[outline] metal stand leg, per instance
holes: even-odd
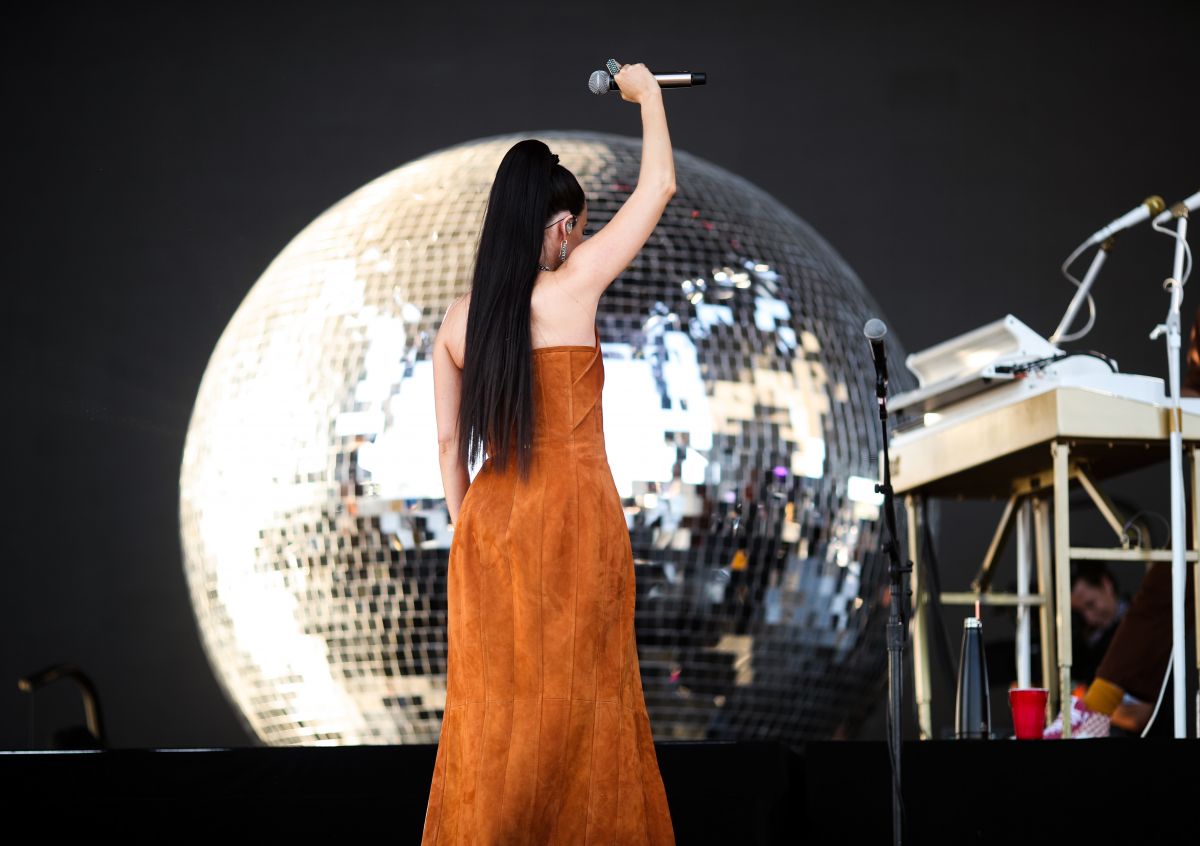
[[[1022,496],[1015,493],[1008,500],[985,556],[979,573],[973,581],[971,586],[974,593],[983,593],[989,591],[999,553],[1005,540]]]
[[[1059,697],[1058,686],[1054,683],[1056,663],[1056,644],[1054,634],[1053,611],[1054,607],[1050,535],[1051,518],[1049,497],[1039,496],[1036,500],[1034,512],[1035,532],[1035,551],[1038,591],[1045,599],[1039,610],[1039,618],[1041,657],[1041,685],[1048,689],[1047,713],[1051,721],[1058,710]]]
[[[913,660],[914,694],[916,703],[919,738],[924,741],[932,738],[931,701],[932,697],[929,658],[928,621],[929,608],[928,587],[921,575],[920,544],[923,528],[920,523],[920,503],[915,495],[904,496],[908,527],[908,550],[913,566],[911,582],[914,599],[914,609],[911,642]]]
[[[1017,513],[1016,531],[1017,551],[1017,592],[1019,600],[1016,610],[1016,657],[1017,685],[1021,688],[1031,687],[1030,607],[1023,602],[1029,597],[1029,582],[1031,555],[1031,539],[1032,507],[1029,496],[1021,497]]]
[[[1192,479],[1192,538],[1191,551],[1200,553],[1200,449],[1193,445],[1189,450]],[[1200,676],[1200,554],[1198,554],[1197,561],[1193,563],[1193,586],[1196,650],[1196,667]],[[1200,738],[1200,690],[1197,690],[1195,706],[1196,713],[1195,726],[1196,736]]]
[[[1054,535],[1055,547],[1054,566],[1055,588],[1055,623],[1058,651],[1059,689],[1063,720],[1062,739],[1070,739],[1071,670],[1072,660],[1070,586],[1069,485],[1070,481],[1069,464],[1070,448],[1066,442],[1056,441],[1052,445],[1054,476]]]

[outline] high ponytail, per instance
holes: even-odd
[[[499,470],[505,469],[515,450],[520,478],[528,479],[534,431],[534,403],[530,304],[543,242],[545,222],[553,212],[565,209],[576,215],[582,213],[585,196],[577,181],[542,140],[525,139],[512,146],[501,161],[489,195],[474,266],[467,326],[458,423],[460,460],[465,467],[474,464],[486,449]]]

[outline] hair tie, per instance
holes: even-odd
[[[552,164],[556,164],[555,165],[559,163],[559,158],[558,154],[552,154],[554,153],[551,154]]]

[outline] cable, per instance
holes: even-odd
[[[1073,356],[1084,356],[1093,357],[1101,360],[1111,368],[1111,372],[1118,373],[1119,369],[1116,361],[1109,356],[1100,352],[1088,350],[1089,351],[1078,351],[1069,353],[1068,357]]]
[[[887,711],[886,729],[888,737],[887,742],[889,754],[890,766],[894,788],[899,799],[900,823],[901,833],[905,830],[906,808],[900,780],[897,770],[897,760],[892,741],[892,717],[890,704]]]
[[[1073,341],[1083,337],[1089,332],[1095,323],[1096,311],[1094,300],[1089,290],[1087,300],[1089,311],[1089,318],[1087,324],[1080,330],[1073,334],[1063,334],[1057,339],[1058,343]],[[1061,271],[1067,280],[1073,284],[1078,290],[1082,285],[1082,281],[1075,278],[1069,271],[1070,265],[1092,244],[1085,242],[1072,252],[1061,267]]]
[[[1162,234],[1168,235],[1181,244],[1184,255],[1184,267],[1180,279],[1176,280],[1180,288],[1184,287],[1192,269],[1192,257],[1191,250],[1186,238],[1181,237],[1178,231],[1167,228],[1153,220],[1151,224],[1154,230]],[[1168,683],[1172,675],[1175,646],[1173,642],[1167,663],[1167,667],[1154,710],[1140,736],[1144,739],[1152,727],[1160,709]]]
[[[1140,531],[1132,524],[1142,514],[1158,518],[1166,526],[1167,532],[1167,539],[1163,546],[1156,549],[1166,549],[1171,547],[1171,525],[1167,518],[1161,514],[1147,509],[1143,509],[1138,511],[1128,518],[1122,528],[1127,533],[1131,528],[1138,532],[1139,547],[1141,543]],[[1157,548],[1153,546],[1153,539],[1151,536],[1149,544],[1150,548]]]
[[[1167,228],[1153,220],[1151,224],[1154,230],[1162,234],[1168,235],[1181,244],[1184,254],[1184,266],[1181,279],[1175,280],[1182,289],[1191,273],[1192,265],[1192,255],[1187,239],[1182,237],[1178,231]],[[1158,715],[1167,685],[1172,675],[1175,646],[1173,642],[1171,651],[1168,658],[1167,667],[1154,710],[1141,734],[1142,738],[1146,737]]]
[[[1155,708],[1140,736],[1144,739],[1150,730],[1159,711],[1168,682],[1172,676],[1174,648],[1173,644],[1171,652],[1168,657],[1167,668]]]
[[[906,811],[895,746],[892,742],[893,727],[892,714],[892,698],[889,689],[887,713],[888,759],[889,768],[892,772],[892,789],[899,800],[900,812],[900,833],[893,832],[894,842],[901,842],[905,827]],[[880,534],[880,554],[888,563],[889,574],[892,567],[892,557],[889,552],[899,547],[900,540],[894,531],[892,521],[883,519],[883,530]],[[901,679],[904,678],[904,661],[898,661],[899,667],[893,667],[889,639],[888,671],[899,673]],[[901,627],[901,636],[907,642],[906,631]],[[889,617],[888,628],[888,638],[892,637]],[[905,601],[904,596],[899,596],[896,601]],[[887,431],[885,427],[883,437],[887,438]],[[881,419],[881,426],[888,426]],[[900,738],[900,743],[904,743],[904,738]],[[901,587],[904,582],[901,575]],[[897,726],[894,731],[900,731]],[[886,547],[890,547],[886,553]]]
[[[1185,266],[1179,283],[1182,287],[1190,275],[1192,267],[1192,257],[1191,250],[1186,238],[1181,238],[1177,231],[1169,229],[1158,223],[1151,221],[1152,228],[1156,231],[1170,236],[1181,242],[1185,259]],[[1081,330],[1072,334],[1063,333],[1057,340],[1058,343],[1074,341],[1083,337],[1088,334],[1094,325],[1096,317],[1096,310],[1094,300],[1089,290],[1087,297],[1089,315],[1088,322]],[[1082,253],[1092,245],[1090,241],[1085,241],[1076,248],[1062,264],[1061,271],[1065,278],[1077,289],[1081,288],[1083,283],[1071,274],[1069,268],[1079,257]]]
[[[1182,243],[1185,261],[1184,269],[1182,275],[1182,279],[1178,280],[1181,287],[1186,284],[1186,280],[1190,275],[1192,267],[1192,256],[1190,246],[1186,238],[1180,238],[1180,234],[1176,230],[1168,229],[1157,223],[1152,223],[1152,227],[1155,231],[1165,234]]]
[[[1047,364],[1063,359],[1067,358],[1069,354],[1065,352],[1061,352],[1042,358],[1010,365],[995,365],[994,370],[998,373],[1007,373],[1016,375],[1026,373],[1039,368]]]
[[[1088,350],[1086,351],[1077,351],[1061,352],[1042,358],[1010,365],[998,365],[994,367],[995,372],[1019,375],[1041,368],[1046,365],[1077,356],[1093,357],[1103,361],[1115,373],[1119,371],[1116,361],[1102,352]]]

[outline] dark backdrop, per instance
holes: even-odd
[[[882,304],[890,327],[911,352],[1011,312],[1048,334],[1072,294],[1057,265],[1081,238],[1154,192],[1172,201],[1200,188],[1196,4],[999,3],[742,3],[558,3],[518,13],[499,3],[89,4],[4,12],[3,45],[6,161],[3,338],[7,376],[4,591],[0,592],[0,748],[29,746],[28,702],[15,688],[16,676],[64,659],[79,662],[100,685],[111,742],[118,746],[200,746],[248,744],[203,655],[186,592],[177,526],[178,473],[189,414],[209,353],[250,286],[293,235],[330,205],[373,178],[425,153],[475,137],[547,127],[641,134],[636,106],[586,92],[585,78],[610,55],[658,70],[704,70],[709,88],[666,93],[673,144],[759,184],[817,228],[850,263]],[[1096,288],[1100,317],[1085,346],[1113,354],[1126,372],[1164,373],[1164,351],[1146,335],[1165,313],[1171,242],[1145,229],[1124,239]],[[962,588],[987,544],[999,504],[947,504],[941,541],[947,585]],[[81,719],[77,694],[64,687],[40,694],[33,746],[45,746],[51,729]],[[1165,510],[1166,470],[1131,478],[1120,493]],[[953,692],[936,702],[939,723],[949,720]],[[882,737],[878,718],[863,735]]]

